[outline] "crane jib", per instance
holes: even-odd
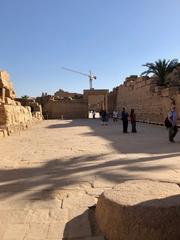
[[[90,70],[90,74],[86,74],[75,70],[63,67],[62,68],[62,69],[68,71],[83,75],[88,77],[89,78],[90,88],[91,89],[93,89],[92,84],[92,80],[95,80],[97,78],[94,74],[93,76]]]

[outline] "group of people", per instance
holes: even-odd
[[[114,110],[112,115],[113,121],[113,122],[117,122],[119,118],[120,119],[122,120],[123,128],[123,133],[127,133],[128,131],[128,126],[129,120],[131,123],[131,131],[132,133],[136,133],[137,132],[136,127],[136,115],[134,109],[131,109],[130,115],[126,110],[124,106],[121,113],[120,113],[116,110]],[[171,106],[171,110],[168,112],[166,120],[168,121],[168,125],[166,127],[169,129],[169,141],[173,143],[175,142],[174,139],[178,131],[177,122],[177,118],[176,107],[175,103],[172,103]],[[109,115],[106,111],[107,110],[101,110],[100,113],[102,124],[103,125],[108,125]],[[164,124],[166,125],[166,123]]]
[[[128,131],[128,121],[130,118],[131,125],[131,129],[132,133],[136,133],[137,132],[136,127],[136,117],[134,109],[131,109],[130,116],[124,107],[123,110],[121,114],[121,118],[123,125],[123,133],[127,133]]]
[[[137,132],[136,127],[136,117],[134,109],[131,109],[130,116],[129,113],[126,111],[125,106],[122,110],[121,115],[118,111],[114,110],[113,112],[112,119],[113,117],[113,122],[117,122],[119,118],[120,120],[121,118],[123,125],[123,133],[127,133],[128,131],[128,124],[129,120],[130,120],[132,128],[131,132],[135,133]],[[106,125],[108,124],[109,116],[107,112],[105,111],[107,110],[101,110],[100,113],[102,124],[102,125]]]

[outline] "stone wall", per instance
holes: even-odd
[[[12,83],[10,82],[8,73],[4,71],[0,71],[0,137],[3,137],[24,129],[30,126],[36,122],[43,119],[41,114],[41,118],[37,113],[34,117],[31,112],[31,108],[27,105],[26,107],[22,106],[20,102],[15,101],[15,93],[13,89]]]
[[[108,91],[107,89],[95,89],[91,90],[84,90],[83,96],[82,94],[78,94],[65,92],[61,90],[57,92],[53,96],[49,95],[36,98],[36,101],[42,105],[42,109],[43,115],[45,119],[60,119],[62,118],[67,119],[88,118],[88,114],[89,110],[94,110],[99,111],[103,108],[107,109]]]
[[[33,117],[37,118],[41,120],[42,120],[43,116],[42,115],[42,109],[41,105],[37,102],[36,103],[35,99],[27,98],[29,99],[23,98],[16,98],[16,101],[20,102],[22,106],[27,107],[27,106],[30,107],[31,112]]]
[[[169,111],[172,100],[173,97],[177,105],[178,118],[180,119],[180,95],[179,86],[175,86],[163,87],[157,86],[155,78],[131,76],[125,80],[124,84],[118,87],[117,102],[117,107],[118,111],[122,111],[122,108],[125,106],[129,113],[131,108],[134,108],[136,113],[137,119],[143,121],[159,123],[163,123],[168,111]]]
[[[64,98],[68,97],[73,98],[81,98],[82,96],[82,94],[76,93],[72,93],[64,91],[61,89],[58,90],[58,91],[54,93],[54,96],[58,98]]]
[[[60,100],[50,100],[44,105],[43,110],[43,114],[46,120],[47,119],[72,119],[83,118],[87,118],[88,110],[88,106],[87,102],[82,99],[73,100],[67,99],[64,99]]]
[[[92,89],[90,90],[84,90],[83,98],[87,101],[88,105],[88,110],[92,110],[99,111],[102,109],[106,109],[107,111],[108,105],[108,96],[109,90],[105,89]]]
[[[118,87],[116,88],[114,88],[113,91],[111,91],[108,95],[108,111],[112,116],[113,111],[116,110],[117,106],[117,99],[118,91]]]

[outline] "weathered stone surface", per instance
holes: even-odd
[[[0,227],[0,239],[3,239],[3,236],[5,232],[7,229],[7,224],[2,224],[1,222]]]
[[[79,203],[73,199],[77,196],[87,193],[87,195],[97,196],[107,187],[107,183],[111,182],[115,185],[122,180],[128,179],[147,178],[160,179],[164,181],[171,181],[180,182],[180,172],[179,149],[180,135],[177,135],[177,144],[170,145],[166,137],[167,133],[165,128],[142,124],[138,125],[139,134],[135,135],[129,134],[125,136],[121,133],[122,125],[110,123],[107,129],[101,128],[98,120],[77,120],[73,122],[69,121],[50,120],[45,121],[23,133],[7,138],[0,142],[0,211],[7,211],[7,224],[4,220],[6,212],[0,213],[0,239],[3,239],[3,229],[7,230],[17,221],[27,225],[26,234],[23,240],[47,239],[56,240],[61,240],[60,236],[66,237],[64,230],[71,223],[71,236],[75,236],[74,240],[83,240],[87,239],[96,240],[96,236],[101,236],[92,223],[90,216],[93,208],[88,209],[89,202],[82,204],[87,206],[77,211]],[[44,237],[44,232],[35,234],[41,224],[49,225],[47,237]],[[67,208],[62,209],[62,203],[67,196],[72,197]],[[31,224],[38,225],[29,232]],[[11,222],[11,217],[10,212],[15,212]],[[85,211],[88,211],[88,215],[82,216]],[[80,147],[86,151],[79,152]],[[21,240],[21,235],[18,235],[18,240]],[[52,126],[59,126],[53,129]],[[28,210],[28,217],[25,216]],[[3,224],[7,225],[2,229]],[[86,236],[88,232],[91,236]],[[95,185],[97,188],[90,187]]]
[[[2,129],[0,129],[0,139],[4,137],[4,133]]]
[[[46,239],[48,235],[49,225],[50,224],[41,224],[33,223],[29,225],[29,228],[26,234],[26,237],[29,238],[37,240],[42,240]]]
[[[5,104],[0,106],[0,110],[2,114],[2,116],[0,118],[0,125],[13,125],[27,123],[31,121],[32,121],[32,115],[30,109],[22,107],[23,106],[18,106],[7,104]]]
[[[47,238],[48,239],[62,239],[67,237],[66,233],[65,232],[65,228],[66,224],[61,222],[54,222],[56,223],[51,223],[49,227]]]
[[[0,88],[4,88],[10,90],[14,89],[13,88],[12,84],[9,79],[9,75],[6,71],[2,71],[1,69],[0,74]]]
[[[35,209],[32,213],[30,219],[28,220],[32,223],[38,223],[40,224],[48,222],[49,216],[49,209]]]
[[[101,230],[109,240],[136,240],[134,239],[143,240],[175,240],[180,239],[180,230],[178,226],[180,222],[180,190],[179,186],[175,184],[144,180],[136,180],[132,181],[128,181],[119,185],[111,190],[103,192],[99,199],[96,210],[96,218]]]
[[[27,229],[28,227],[28,225],[24,224],[10,224],[7,226],[7,230],[6,228],[4,235],[3,233],[3,237],[2,240],[23,240]]]
[[[97,203],[96,202],[96,201],[94,197],[92,196],[90,196],[86,194],[81,193],[77,192],[79,193],[75,192],[77,193],[70,193],[67,198],[66,197],[63,201],[63,208],[65,208],[73,206],[77,208],[87,207],[92,206]]]
[[[68,209],[54,209],[56,210],[51,209],[49,213],[49,220],[52,222],[67,222],[68,220]]]
[[[6,210],[1,210],[0,208],[0,223],[3,224],[9,223],[10,224],[18,224],[25,223],[28,217],[29,213],[29,212],[30,211],[26,210],[27,211],[18,209]]]
[[[177,107],[177,111],[178,119],[180,119],[180,110],[179,103],[180,93],[179,89],[180,75],[179,73],[178,81],[173,81],[175,85],[171,86],[157,86],[157,79],[153,78],[132,76],[126,79],[124,83],[118,87],[118,91],[116,95],[116,109],[121,112],[123,107],[127,107],[126,108],[129,113],[132,108],[135,109],[137,120],[142,121],[158,123],[164,123],[164,120],[170,108],[171,102],[171,97],[175,100]]]
[[[0,71],[0,139],[2,136],[4,137],[11,134],[19,131],[31,126],[32,124],[42,120],[42,112],[41,107],[38,103],[34,102],[33,101],[33,105],[36,111],[32,114],[31,108],[30,106],[22,107],[20,103],[15,101],[15,93],[13,89],[12,83],[10,81],[8,73],[4,71]],[[4,131],[2,135],[2,132],[6,129],[7,133],[6,135]]]
[[[30,207],[33,209],[51,209],[60,208],[61,206],[61,200],[53,199],[45,200],[41,199],[43,200],[37,200],[31,201]]]
[[[77,99],[73,100],[69,99],[63,99],[51,100],[51,99],[44,105],[43,109],[43,113],[45,118],[48,119],[66,119],[83,118],[87,118],[88,106],[87,102],[82,99]]]

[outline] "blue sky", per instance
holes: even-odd
[[[180,0],[69,0],[0,0],[0,7],[1,11],[0,18],[0,68],[9,71],[16,92],[18,96],[26,95],[37,96],[44,92],[53,93],[60,88],[69,91],[81,92],[89,87],[89,83],[87,78],[83,76],[62,70],[62,66],[74,69],[85,73],[91,70],[97,75],[97,79],[93,84],[93,88],[106,88],[111,89],[124,81],[125,77],[134,74],[140,74],[144,69],[141,64],[163,58],[171,59],[175,57],[179,59],[180,47]]]

